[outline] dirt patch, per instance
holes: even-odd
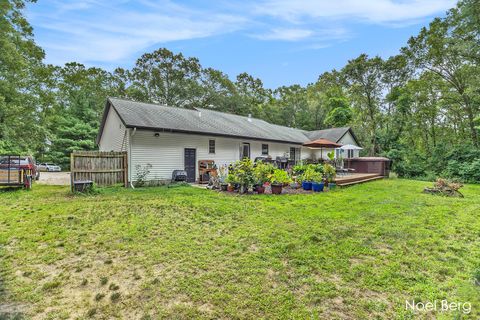
[[[54,185],[69,185],[70,183],[70,172],[41,172],[40,174],[40,178],[38,181],[39,184]]]

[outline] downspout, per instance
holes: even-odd
[[[134,126],[133,130],[130,135],[129,140],[128,146],[129,148],[128,152],[129,170],[129,178],[130,186],[132,189],[136,189],[135,188],[132,181],[131,176],[132,171],[131,160],[132,159],[131,155],[132,143],[132,139],[131,139],[136,133],[137,128],[135,127]]]

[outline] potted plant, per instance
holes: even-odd
[[[227,191],[229,192],[233,192],[235,189],[236,179],[234,174],[233,173],[229,173],[225,181],[227,182]]]
[[[283,186],[286,182],[288,184],[291,180],[286,171],[279,169],[275,169],[273,173],[273,174],[270,175],[270,179],[271,185],[272,194],[281,194]]]
[[[258,163],[253,170],[256,183],[256,189],[257,193],[262,194],[264,193],[265,189],[265,183],[269,181],[269,176],[273,173],[274,169],[273,165],[266,163]]]
[[[298,176],[302,175],[308,167],[309,166],[303,163],[304,162],[299,162],[299,163],[293,166],[293,173]]]
[[[335,181],[336,175],[336,169],[331,165],[327,163],[323,165],[324,169],[324,175],[326,182],[327,180],[329,190],[331,190],[335,189],[336,185]]]
[[[243,160],[237,161],[234,165],[234,173],[235,177],[240,189],[240,193],[245,193],[253,187],[254,181],[253,166],[253,162],[248,158],[244,158]]]
[[[317,172],[314,173],[311,178],[312,180],[312,190],[315,192],[320,192],[324,190],[324,188],[323,175]]]
[[[309,165],[301,176],[302,186],[303,189],[306,190],[311,190],[312,188],[312,179],[315,175],[316,173],[314,167],[315,166]]]
[[[298,178],[296,179],[291,183],[290,182],[290,187],[293,189],[298,189],[302,186],[301,185],[299,182]]]
[[[218,177],[220,184],[221,190],[223,191],[227,191],[228,186],[228,182],[226,181],[228,176],[228,170],[226,165],[223,165],[219,167],[217,171],[218,171]]]

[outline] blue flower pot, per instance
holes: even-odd
[[[305,190],[311,190],[312,188],[312,182],[304,181],[302,183],[302,188]]]
[[[324,183],[322,182],[320,183],[312,183],[312,188],[314,192],[322,192],[324,189]]]

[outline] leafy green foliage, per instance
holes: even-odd
[[[324,175],[325,179],[329,182],[333,182],[335,181],[336,173],[336,169],[331,164],[327,163],[326,162],[323,166],[324,170]]]
[[[275,169],[273,173],[270,176],[270,182],[273,184],[284,184],[289,183],[292,181],[290,177],[286,171],[281,169]]]
[[[234,182],[239,184],[247,190],[253,186],[255,182],[255,177],[253,164],[252,160],[248,158],[244,158],[243,160],[236,161],[232,166],[232,173],[234,177],[232,178]]]
[[[269,163],[263,163],[261,162],[256,164],[253,170],[256,183],[263,185],[265,183],[269,181],[269,176],[273,173],[275,169],[273,165]]]

